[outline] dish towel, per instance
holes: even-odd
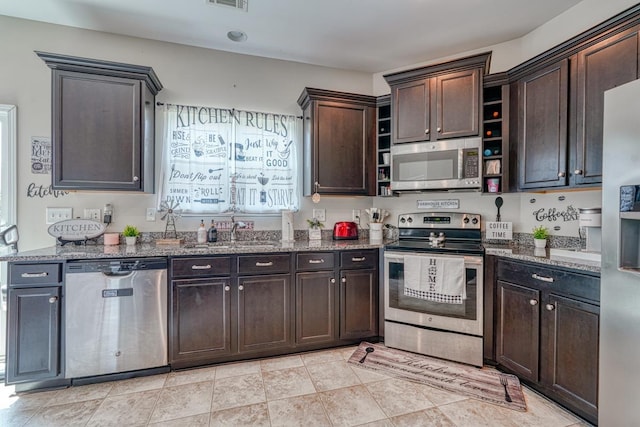
[[[404,255],[404,295],[409,297],[450,304],[462,304],[466,298],[466,287],[464,278],[465,274],[464,257],[439,257]]]

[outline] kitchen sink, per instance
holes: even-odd
[[[245,248],[263,249],[274,248],[279,246],[278,244],[273,242],[255,241],[242,241],[240,242],[231,242],[222,244],[216,243],[212,243],[210,244],[206,243],[202,244],[192,243],[187,243],[183,245],[184,248],[191,249],[247,249]]]

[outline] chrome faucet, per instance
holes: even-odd
[[[237,236],[236,232],[238,228],[244,228],[246,227],[246,223],[239,221],[236,222],[234,216],[232,216],[231,219],[232,224],[231,229],[231,234],[230,241],[232,242],[236,242],[237,238]]]

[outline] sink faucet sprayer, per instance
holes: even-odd
[[[237,238],[236,232],[238,228],[246,228],[247,224],[241,221],[236,222],[234,216],[232,216],[231,219],[232,224],[231,229],[231,235],[230,240],[231,242],[235,242]]]

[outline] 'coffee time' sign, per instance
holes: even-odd
[[[512,240],[513,234],[512,222],[486,222],[486,239],[491,240]]]

